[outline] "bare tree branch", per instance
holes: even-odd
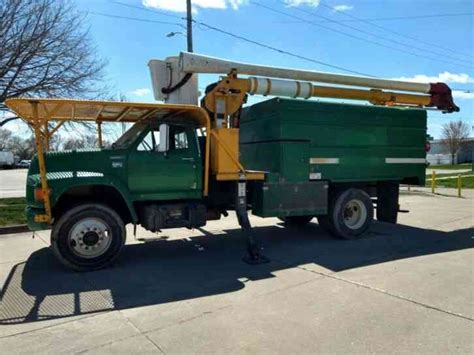
[[[96,56],[97,51],[91,44],[88,30],[84,25],[85,17],[77,12],[69,0],[1,0],[0,5],[0,111],[9,111],[4,104],[6,99],[21,96],[97,98],[104,95],[103,76],[103,70],[106,63]]]
[[[455,159],[456,155],[462,146],[469,136],[470,132],[470,129],[468,124],[460,120],[458,121],[452,121],[443,125],[442,132],[442,142],[451,154],[451,163],[455,165]]]

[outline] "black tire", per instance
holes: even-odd
[[[347,239],[356,239],[361,237],[369,228],[372,222],[374,213],[373,205],[369,195],[364,191],[359,189],[351,188],[340,192],[334,196],[329,205],[328,215],[324,216],[318,217],[321,227],[340,238]]]
[[[89,271],[101,269],[111,264],[119,254],[126,240],[126,233],[125,226],[120,216],[112,209],[106,205],[89,203],[91,204],[82,204],[75,207],[66,212],[54,223],[51,235],[51,246],[54,253],[61,263],[68,267],[77,271]]]
[[[376,213],[377,217],[377,220],[384,222],[395,224],[397,223],[398,212],[399,208],[399,183],[380,183],[377,187],[377,209]]]
[[[283,223],[284,221],[285,226],[292,227],[302,227],[308,224],[313,218],[313,216],[288,216],[286,217],[279,217],[279,218]]]

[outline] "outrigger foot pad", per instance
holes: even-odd
[[[248,253],[242,257],[242,260],[246,263],[251,265],[255,265],[269,263],[271,259],[269,259],[263,255],[261,255],[259,251],[255,252],[255,251],[252,252],[248,251]]]

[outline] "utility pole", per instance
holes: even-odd
[[[191,0],[186,0],[187,10],[187,51],[189,52],[193,52],[193,47],[192,28],[192,9]]]

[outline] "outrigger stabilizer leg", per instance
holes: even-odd
[[[236,188],[236,198],[235,209],[238,220],[241,227],[242,233],[246,239],[247,245],[247,254],[243,257],[243,261],[249,264],[255,265],[257,264],[268,263],[269,259],[264,256],[260,254],[260,247],[254,235],[253,230],[248,217],[247,210],[246,181],[238,181]]]

